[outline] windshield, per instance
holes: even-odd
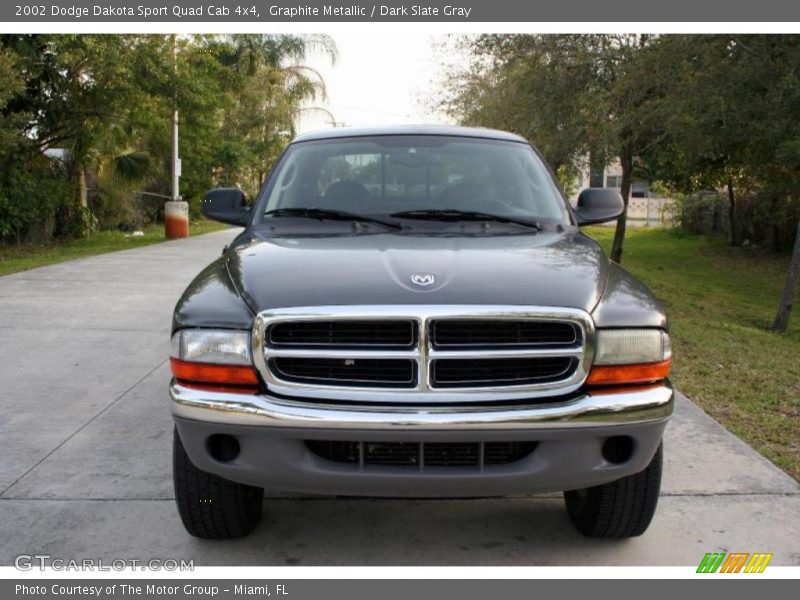
[[[522,143],[450,136],[407,136],[403,135],[350,138],[298,143],[290,147],[279,164],[266,191],[266,204],[262,203],[262,213],[295,209],[325,209],[378,217],[410,211],[473,211],[513,218],[562,223],[567,219],[564,203],[548,171],[531,147]]]

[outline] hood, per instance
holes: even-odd
[[[367,304],[492,304],[553,306],[579,308],[590,312],[601,297],[609,272],[609,261],[596,243],[578,232],[543,232],[533,235],[473,236],[416,235],[389,233],[343,236],[268,237],[251,230],[238,239],[228,253],[227,267],[234,284],[254,312],[283,307]],[[433,274],[434,282],[422,286],[411,281],[414,274],[421,275],[424,284]]]

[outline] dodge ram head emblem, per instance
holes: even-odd
[[[434,274],[428,273],[415,273],[411,275],[411,282],[416,285],[425,287],[434,284],[435,280]]]

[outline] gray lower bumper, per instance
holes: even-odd
[[[250,396],[193,390],[173,383],[170,388],[174,417],[185,448],[195,466],[228,479],[262,487],[310,493],[375,496],[404,496],[425,497],[486,496],[560,491],[605,483],[643,470],[654,455],[673,407],[673,391],[666,385],[613,393],[590,394],[556,405],[517,407],[407,407],[331,406],[285,401],[264,395]],[[512,463],[479,469],[472,467],[396,467],[372,465],[361,466],[330,461],[311,452],[305,442],[310,439],[352,441],[458,442],[535,441],[539,443],[531,455]],[[237,458],[226,463],[214,460],[207,449],[207,439],[214,434],[234,435],[242,448]],[[606,438],[621,435],[631,436],[635,444],[631,457],[620,465],[604,460],[601,449]]]

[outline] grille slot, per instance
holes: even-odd
[[[527,320],[481,320],[475,319],[453,320],[435,320],[431,326],[431,340],[434,348],[444,348],[448,349],[486,347],[499,348],[560,347],[574,345],[580,341],[580,332],[575,324],[561,321]]]
[[[269,345],[277,347],[321,347],[354,348],[364,347],[377,348],[412,348],[416,343],[416,325],[411,321],[390,320],[386,321],[364,320],[323,320],[321,321],[296,321],[277,323],[270,326],[268,334]]]
[[[559,380],[567,376],[577,365],[577,359],[567,356],[559,357],[489,358],[441,359],[433,361],[431,380],[434,387],[466,387],[509,385],[521,385]]]
[[[536,449],[537,441],[496,442],[375,442],[306,440],[306,446],[317,456],[336,462],[357,465],[363,468],[370,465],[412,467],[422,471],[427,467],[470,467],[482,469],[487,466],[494,466],[510,464],[526,458]]]
[[[381,387],[413,387],[416,382],[416,363],[409,359],[365,359],[306,357],[276,357],[270,360],[270,367],[287,380],[311,383],[321,383],[327,385]]]

